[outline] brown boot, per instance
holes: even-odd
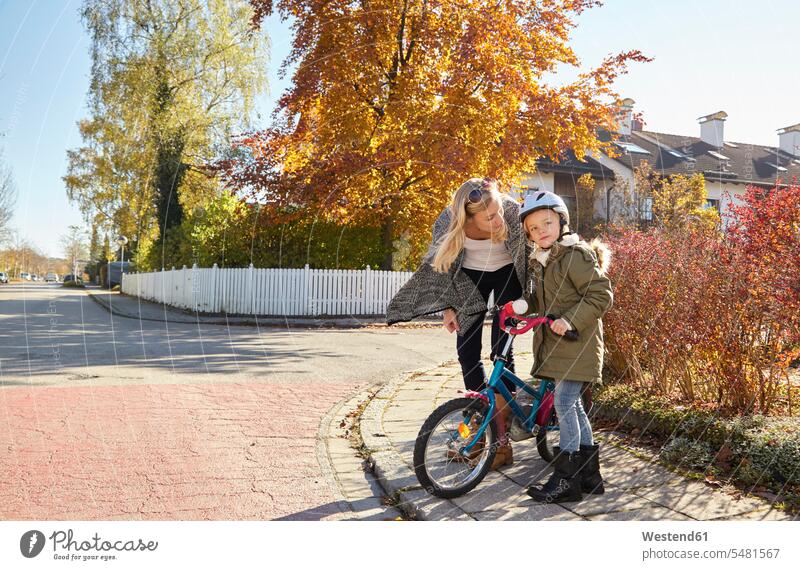
[[[513,454],[511,446],[506,433],[509,418],[511,414],[511,409],[503,396],[499,393],[495,393],[496,404],[497,408],[495,414],[495,425],[498,432],[498,440],[499,444],[497,450],[491,469],[495,470],[506,465],[511,465],[513,462]]]

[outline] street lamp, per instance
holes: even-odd
[[[120,287],[122,283],[122,277],[124,274],[124,250],[125,246],[128,242],[128,239],[124,236],[119,236],[116,241],[121,248],[121,266]],[[110,278],[109,283],[110,285]]]

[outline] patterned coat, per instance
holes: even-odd
[[[485,313],[487,306],[476,285],[466,273],[460,270],[464,255],[464,249],[460,252],[447,273],[437,273],[431,265],[438,244],[448,230],[452,216],[452,210],[448,207],[439,216],[434,224],[432,234],[433,240],[420,266],[410,279],[394,296],[387,309],[387,324],[413,320],[412,319],[451,308],[455,310],[461,335]],[[526,281],[528,248],[526,237],[519,220],[519,204],[511,198],[503,197],[504,219],[508,227],[508,237],[504,243],[513,260],[518,279],[524,290]]]

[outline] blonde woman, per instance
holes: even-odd
[[[387,320],[390,324],[437,312],[444,311],[443,326],[450,332],[457,332],[456,347],[466,389],[476,391],[485,388],[487,377],[481,358],[483,323],[490,293],[494,292],[494,303],[499,304],[520,298],[526,277],[526,240],[519,223],[519,204],[500,192],[497,181],[487,178],[472,178],[463,183],[454,194],[450,204],[438,217],[433,228],[433,241],[420,267],[392,300],[387,311]],[[496,455],[493,468],[513,463],[513,454],[505,432],[505,426],[510,411],[501,394],[496,394],[498,407],[498,433],[501,446]],[[499,329],[499,320],[497,314],[491,325],[491,360],[501,350],[507,335]],[[514,360],[511,351],[508,356],[508,368],[514,371]],[[516,386],[504,380],[512,395]]]

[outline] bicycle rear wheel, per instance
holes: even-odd
[[[459,427],[463,422],[467,427],[470,423],[481,425],[486,419],[489,405],[481,399],[459,398],[444,403],[433,412],[424,423],[416,439],[414,451],[414,469],[420,483],[429,493],[442,498],[453,498],[463,495],[477,486],[490,470],[497,449],[497,437],[493,422],[489,422],[484,433],[483,446],[480,441],[473,450],[477,450],[472,458],[458,456],[457,452],[473,440],[476,432],[471,429],[459,431]]]

